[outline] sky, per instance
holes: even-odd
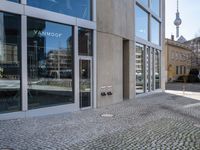
[[[200,0],[179,0],[179,6],[180,18],[182,19],[182,23],[180,27],[180,35],[182,35],[187,39],[185,40],[189,40],[196,37],[196,35],[199,35],[200,37]],[[176,16],[177,4],[177,0],[166,0],[166,38],[171,38],[171,34],[176,35],[176,27],[173,22],[174,22]]]

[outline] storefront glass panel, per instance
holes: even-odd
[[[31,6],[39,8],[44,9],[55,12],[59,13],[76,17],[88,20],[91,20],[92,18],[92,6],[92,0],[27,0],[27,4]]]
[[[19,111],[21,108],[21,90],[20,86],[21,82],[21,61],[20,63],[21,55],[21,17],[17,15],[5,13],[0,13],[0,112],[6,112]]]
[[[91,60],[87,60],[81,59],[79,61],[79,71],[80,69],[79,76],[80,96],[80,108],[90,107],[91,105],[91,97],[92,93],[91,84],[92,79],[91,76]]]
[[[136,22],[135,26],[136,36],[141,38],[145,40],[148,40],[148,13],[138,6],[136,6],[136,13],[135,24]]]
[[[159,16],[160,14],[160,0],[150,0],[151,9],[155,14]]]
[[[161,85],[160,87],[161,75],[160,68],[161,70],[160,61],[161,56],[160,55],[160,51],[156,50],[155,53],[155,87],[156,89],[160,89]]]
[[[79,28],[78,36],[79,42],[78,41],[79,45],[78,44],[79,48],[79,55],[84,56],[92,56],[93,47],[92,44],[92,36],[93,38],[92,34],[92,30],[87,29],[83,28]]]
[[[155,63],[154,56],[154,50],[155,49],[151,48],[151,54],[150,52],[151,61],[150,66],[151,70],[150,68],[151,72],[151,91],[155,90],[154,89],[154,84],[155,86],[154,81],[155,81],[154,76],[154,61]]]
[[[145,86],[143,85],[145,85],[144,82],[144,46],[139,44],[136,44],[136,94],[140,94],[144,93]]]
[[[160,45],[160,24],[157,20],[152,17],[151,22],[151,42],[155,44]]]
[[[150,93],[150,71],[151,73],[150,68],[150,47],[147,47],[146,54],[146,83],[147,89],[146,87],[148,93],[149,91]]]
[[[51,22],[32,18],[28,18],[27,22],[28,46],[27,48],[28,52],[28,105],[30,109],[35,108],[41,107],[45,107],[55,105],[74,103],[73,80],[73,28],[70,26]]]

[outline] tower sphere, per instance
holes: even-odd
[[[178,18],[177,16],[174,22],[174,25],[179,26],[181,25],[182,21],[179,16],[178,14]]]

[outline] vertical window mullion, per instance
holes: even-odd
[[[78,103],[80,102],[79,99],[79,63],[78,48],[78,26],[74,26],[74,100],[77,107],[78,109],[80,104]]]
[[[28,76],[27,69],[27,17],[23,15],[22,14],[21,23],[22,31],[21,29],[22,40],[22,44],[21,61],[21,65],[22,63],[21,68],[22,66],[21,71],[22,73],[20,74],[22,75],[21,78],[22,79],[21,82],[22,88],[21,86],[22,100],[22,111],[27,111],[28,109],[28,94],[27,90],[28,86],[26,85],[28,85],[27,76]]]
[[[95,23],[96,21],[96,0],[92,0],[92,5],[91,3],[92,8],[92,12],[91,10],[92,14],[91,15],[93,19],[92,19]]]
[[[96,108],[97,107],[96,96],[97,89],[96,88],[96,79],[97,81],[96,68],[97,68],[96,65],[96,56],[97,58],[96,53],[96,37],[97,31],[95,30],[93,30],[93,60],[92,58],[93,62],[92,60],[93,68],[92,66],[93,78],[93,82],[92,80],[93,87],[92,85],[93,89],[93,98],[92,96],[93,100],[92,103],[93,101],[93,107]],[[97,1],[95,0],[94,0],[95,2]]]

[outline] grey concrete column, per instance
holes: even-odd
[[[21,39],[22,47],[21,57],[22,59],[21,58],[22,69],[21,67],[22,73],[22,78],[21,82],[22,88],[21,86],[22,100],[22,111],[27,111],[28,109],[28,71],[27,66],[28,68],[27,63],[28,63],[27,60],[27,17],[23,15],[22,14],[21,22],[21,26],[23,30],[21,30],[21,37],[22,41]]]
[[[131,41],[129,46],[130,56],[129,54],[130,59],[129,60],[130,65],[129,68],[129,75],[130,73],[129,80],[130,80],[129,83],[130,85],[129,92],[130,90],[129,99],[137,100],[135,99],[136,95],[136,52],[135,41]]]

